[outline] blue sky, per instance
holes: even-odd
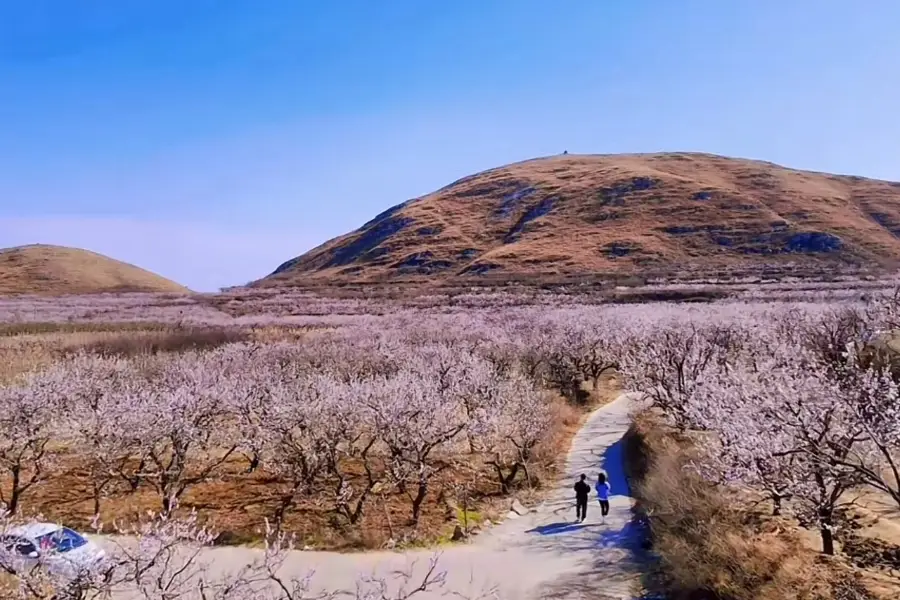
[[[433,190],[464,175],[517,160],[563,151],[591,153],[693,150],[764,159],[798,167],[900,180],[900,80],[898,76],[900,4],[894,1],[778,0],[457,0],[453,2],[393,1],[219,0],[12,0],[0,1],[0,247],[42,242],[84,247],[134,263],[206,292],[263,276],[285,260],[357,226],[388,206]]]

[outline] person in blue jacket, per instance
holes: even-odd
[[[606,474],[600,472],[595,487],[601,509],[601,514],[604,520],[604,521],[609,512],[609,496],[611,489],[610,483],[608,482]]]

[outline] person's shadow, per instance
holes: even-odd
[[[525,532],[528,533],[533,533],[546,536],[549,535],[555,535],[574,532],[585,528],[589,526],[581,523],[561,522],[538,526]]]

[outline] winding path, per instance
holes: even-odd
[[[513,516],[480,534],[469,544],[448,547],[440,554],[438,568],[446,573],[446,585],[441,589],[415,596],[424,599],[447,597],[448,590],[469,598],[495,597],[510,600],[537,598],[605,598],[623,600],[634,598],[640,574],[639,534],[631,519],[632,502],[624,473],[622,439],[630,423],[631,395],[625,394],[594,412],[573,440],[564,476],[546,501],[525,516]],[[400,569],[409,569],[416,575],[425,573],[433,551],[348,554],[296,551],[289,555],[281,571],[283,575],[301,578],[313,570],[313,589],[348,589],[362,576],[384,574]],[[593,495],[585,524],[576,524],[572,488],[578,474],[585,473],[592,484],[601,468],[607,472],[611,483],[610,514],[602,524],[598,505]],[[239,547],[211,549],[208,553],[215,571],[234,572],[258,556],[258,551]]]

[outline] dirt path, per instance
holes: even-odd
[[[444,597],[449,590],[470,598],[493,597],[514,600],[533,598],[590,598],[631,599],[639,576],[637,553],[639,533],[631,521],[631,500],[623,470],[622,437],[629,425],[630,396],[623,395],[613,402],[595,411],[575,437],[569,453],[565,475],[547,501],[527,515],[511,517],[477,536],[471,543],[444,548],[439,558],[439,569],[446,572],[446,585],[440,590],[415,596],[422,599]],[[434,552],[342,554],[298,551],[290,554],[280,573],[301,578],[312,570],[314,589],[348,589],[360,576],[387,574],[397,569],[410,569],[417,574],[424,573]],[[601,468],[608,473],[612,488],[609,517],[602,524],[597,499],[592,496],[585,524],[575,524],[574,502],[571,489],[578,474],[585,473],[592,484]],[[257,551],[239,547],[211,549],[208,556],[217,572],[233,572],[258,556]]]

